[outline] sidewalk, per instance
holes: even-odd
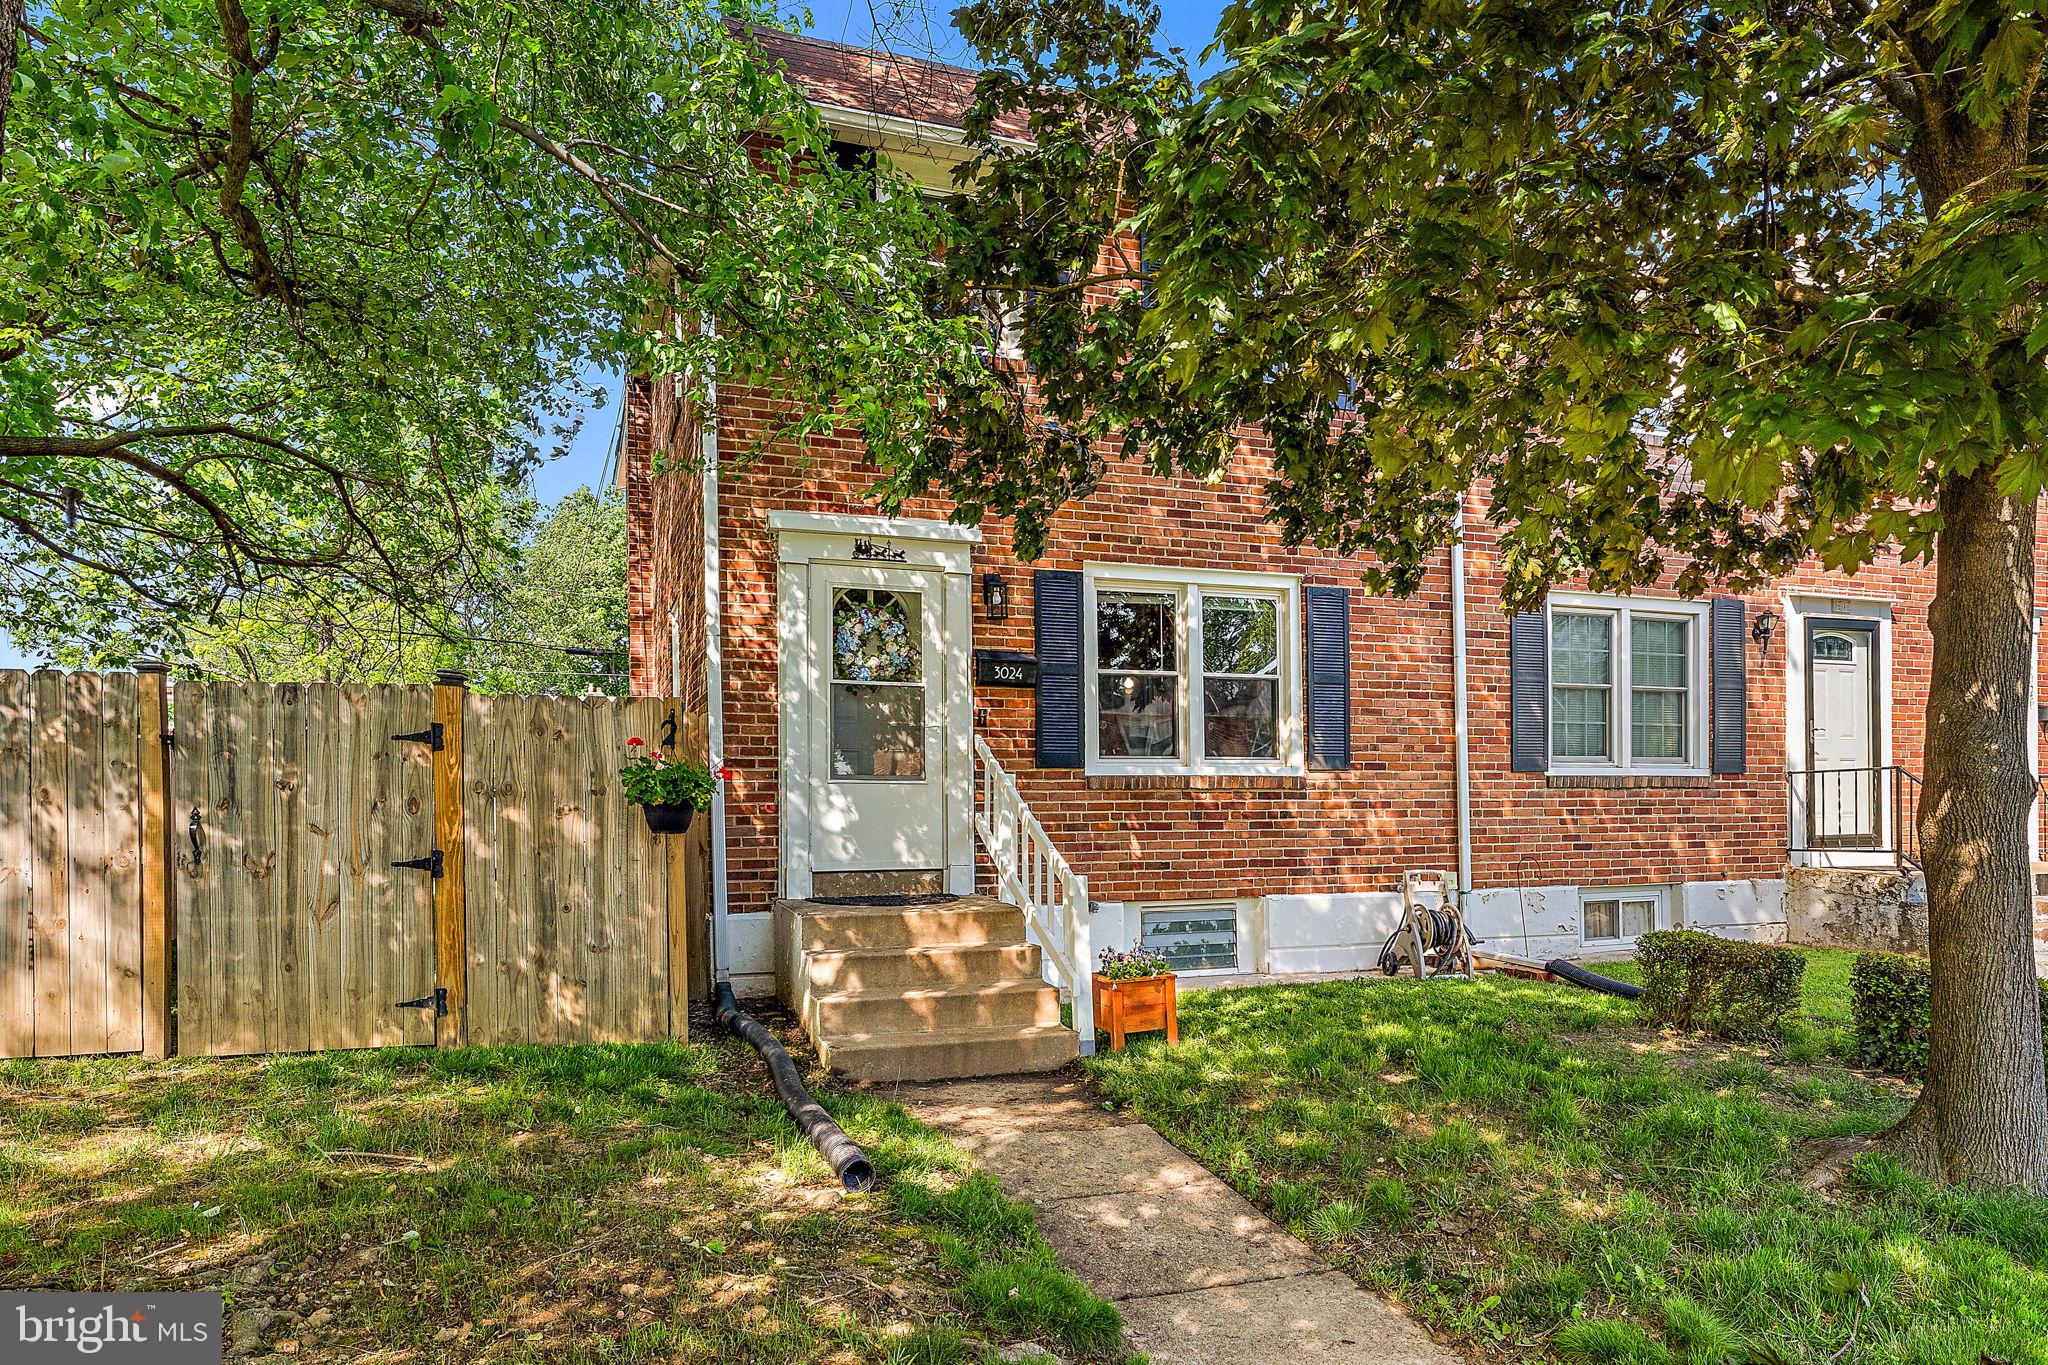
[[[1461,1359],[1400,1312],[1320,1261],[1311,1250],[1148,1126],[1105,1112],[1080,1083],[1056,1076],[1024,1076],[901,1087],[894,1098],[972,1152],[1008,1193],[1033,1207],[1041,1232],[1071,1270],[1123,1312],[1129,1346],[1149,1353],[1156,1365],[1299,1365],[1300,1361],[1358,1362],[1362,1365],[1455,1365]]]

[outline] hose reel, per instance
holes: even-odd
[[[1443,871],[1404,872],[1402,919],[1384,945],[1377,964],[1385,976],[1393,977],[1406,967],[1419,979],[1450,975],[1476,980],[1473,944],[1462,917],[1455,878]]]

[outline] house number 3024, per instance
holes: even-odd
[[[1033,688],[1037,681],[1037,662],[1033,656],[1015,651],[977,650],[974,655],[977,686]]]

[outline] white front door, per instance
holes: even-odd
[[[1882,842],[1884,785],[1878,770],[1880,747],[1877,702],[1875,623],[1821,619],[1809,621],[1806,641],[1809,721],[1807,800],[1812,845],[1823,848],[1875,847]]]
[[[947,699],[945,695],[945,575],[935,569],[812,563],[810,594],[814,688],[809,730],[811,872],[815,873],[940,870],[946,868]]]

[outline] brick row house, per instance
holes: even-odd
[[[1930,567],[1885,562],[1850,578],[1810,566],[1760,591],[1689,601],[1662,587],[1619,598],[1559,588],[1539,613],[1505,616],[1483,488],[1467,498],[1464,545],[1440,556],[1413,597],[1369,596],[1357,560],[1285,543],[1264,517],[1265,466],[1255,432],[1226,479],[1213,484],[1120,467],[1058,517],[1039,560],[1020,561],[1004,524],[958,527],[936,501],[883,518],[861,498],[873,475],[856,440],[833,438],[740,461],[780,399],[773,391],[721,385],[712,414],[689,409],[665,378],[630,382],[622,460],[631,535],[632,688],[707,711],[713,752],[733,772],[713,813],[716,964],[746,995],[803,969],[775,946],[774,903],[870,893],[1002,891],[986,842],[1019,838],[1004,784],[1085,889],[1087,950],[1149,944],[1183,972],[1280,973],[1368,968],[1395,922],[1404,872],[1442,869],[1461,884],[1471,930],[1496,950],[1542,959],[1626,950],[1641,932],[1676,925],[1782,940],[1803,867],[1895,869],[1909,844],[1929,654]],[[840,140],[876,152],[934,189],[950,184],[972,73],[792,36],[760,34],[759,42],[813,98]],[[1059,878],[1027,866],[1038,900]]]

